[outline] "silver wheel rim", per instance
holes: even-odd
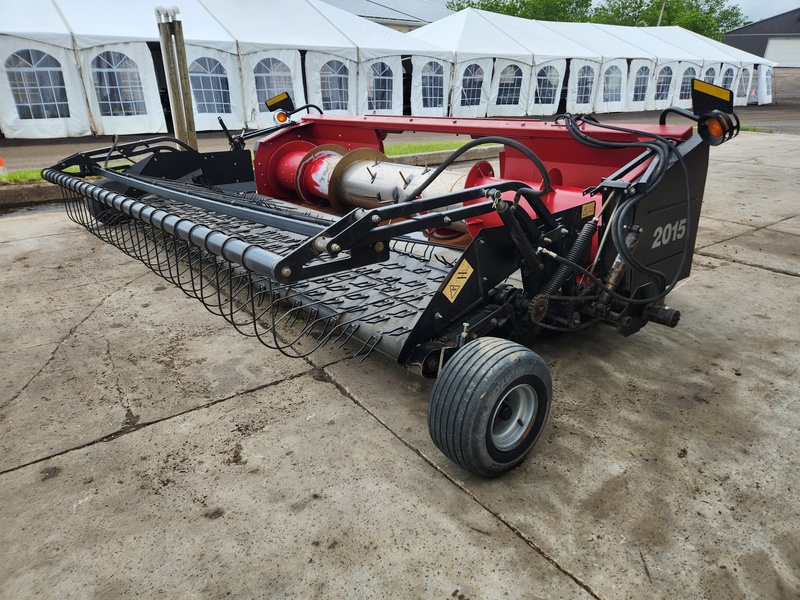
[[[493,411],[490,422],[490,438],[493,444],[498,450],[507,451],[515,447],[526,437],[532,426],[537,411],[538,397],[534,388],[528,384],[521,384],[511,388],[496,405]]]

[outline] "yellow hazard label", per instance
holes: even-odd
[[[581,218],[582,219],[595,216],[596,204],[594,201],[589,203],[582,205]]]
[[[467,260],[462,260],[449,280],[445,285],[442,291],[445,296],[451,303],[455,302],[457,297],[464,287],[472,274],[474,270]]]
[[[692,82],[694,89],[702,93],[716,97],[726,101],[733,101],[733,92],[725,88],[710,84],[695,78]]]

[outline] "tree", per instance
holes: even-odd
[[[473,8],[530,19],[577,22],[589,21],[591,16],[591,0],[449,0],[447,7],[452,10],[461,10],[465,8]]]
[[[593,11],[592,21],[599,23],[642,26],[656,26],[661,15],[661,26],[676,25],[716,40],[722,40],[726,32],[749,23],[738,5],[728,6],[727,0],[606,0]]]

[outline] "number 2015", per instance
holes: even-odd
[[[681,239],[686,235],[686,218],[685,218],[672,224],[669,223],[665,225],[657,227],[654,233],[654,240],[651,248],[655,249],[659,247]]]

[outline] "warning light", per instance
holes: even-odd
[[[279,110],[274,113],[273,117],[276,123],[281,125],[286,123],[289,121],[289,117],[288,113],[282,110]]]
[[[714,110],[698,119],[698,133],[705,142],[713,146],[719,145],[729,140],[738,135],[740,128],[739,118],[733,113],[728,114],[718,110]]]

